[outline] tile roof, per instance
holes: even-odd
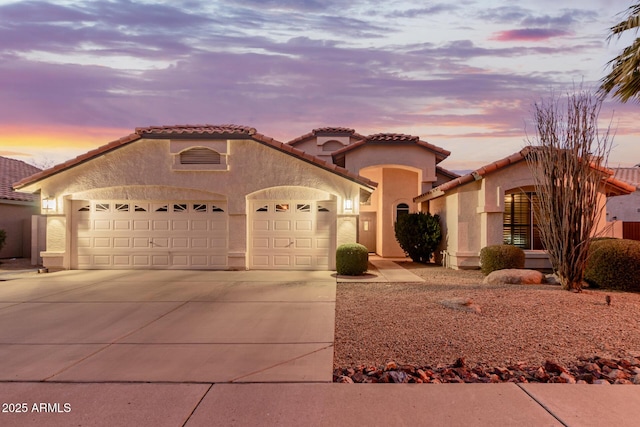
[[[518,152],[477,169],[468,174],[458,177],[414,198],[413,201],[418,203],[433,199],[442,196],[448,191],[471,182],[479,180],[486,175],[524,160],[532,149],[528,146]],[[605,183],[610,187],[609,191],[613,194],[617,195],[622,194],[627,194],[634,191],[633,187],[615,178],[612,170],[600,167],[603,173],[608,176]]]
[[[436,166],[436,173],[439,173],[444,175],[452,179],[460,177],[460,175],[454,172],[443,168],[439,166]]]
[[[311,130],[312,131],[287,142],[287,144],[296,146],[295,145],[308,140],[314,138],[318,136],[328,135],[337,136],[349,136],[352,138],[360,139],[364,139],[365,137],[357,133],[354,129],[343,127],[322,127]]]
[[[135,133],[142,136],[157,135],[204,135],[218,134],[229,135],[251,136],[257,132],[255,128],[244,126],[228,124],[224,125],[215,125],[206,124],[202,125],[185,125],[163,126],[154,126],[135,129]]]
[[[617,168],[613,169],[615,178],[626,183],[636,187],[636,188],[640,189],[640,166],[629,168]]]
[[[375,188],[377,183],[359,175],[350,172],[345,169],[306,153],[291,146],[259,133],[253,128],[235,125],[177,125],[173,126],[159,126],[136,128],[134,133],[95,149],[68,161],[25,178],[15,184],[15,188],[21,188],[80,164],[111,151],[143,138],[169,138],[174,135],[179,135],[184,138],[194,138],[210,136],[235,136],[248,138],[295,157],[348,179],[366,187]]]
[[[423,148],[430,150],[436,154],[436,164],[447,158],[451,153],[447,150],[424,141],[423,141],[417,136],[395,133],[379,133],[364,137],[363,139],[333,152],[332,155],[335,158],[349,151],[357,149],[367,144],[384,144],[407,143],[413,143]]]
[[[0,157],[0,199],[19,201],[35,201],[40,198],[36,195],[24,193],[20,193],[13,191],[13,183],[41,171],[41,169],[19,160],[4,157]]]

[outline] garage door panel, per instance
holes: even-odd
[[[111,238],[105,237],[101,237],[103,238],[94,238],[93,245],[94,248],[102,249],[103,248],[110,248],[111,246]]]
[[[171,247],[174,248],[188,248],[189,246],[189,239],[187,238],[172,238],[171,241]]]
[[[269,244],[269,238],[254,238],[252,242],[253,242],[253,248],[260,249],[266,249],[270,247]]]
[[[146,255],[133,255],[132,257],[133,263],[132,261],[133,266],[138,267],[150,267],[151,265],[150,260],[150,256]]]
[[[161,268],[195,269],[227,268],[227,259],[228,241],[226,203],[220,202],[194,203],[126,202],[103,201],[97,202],[79,202],[73,202],[72,231],[72,268]],[[213,210],[214,203],[217,210]]]
[[[299,267],[311,267],[312,265],[312,256],[310,255],[299,255],[295,256],[295,265]]]
[[[158,231],[169,230],[169,221],[167,220],[154,220],[152,223],[152,229]]]
[[[123,231],[132,229],[131,228],[131,221],[127,220],[114,220],[113,229]]]
[[[126,268],[130,267],[131,263],[130,262],[130,257],[127,255],[114,255],[113,260],[113,265],[116,267],[122,268]]]
[[[285,248],[289,248],[291,245],[291,240],[288,238],[274,238],[273,241],[273,247],[274,249]]]
[[[151,226],[150,225],[150,221],[146,220],[134,220],[133,223],[133,230],[136,231],[146,231],[150,230]]]
[[[113,247],[116,248],[122,248],[122,249],[131,247],[131,240],[128,238],[118,238],[118,237],[113,239]]]
[[[93,229],[96,230],[111,230],[111,220],[107,219],[102,219],[104,220],[95,220],[93,223]]]
[[[287,255],[275,255],[273,258],[273,264],[278,267],[287,267],[291,266],[291,256]]]
[[[268,220],[263,220],[257,219],[252,222],[254,232],[255,231],[260,230],[269,230],[270,228],[270,221]]]
[[[208,242],[209,240],[205,238],[194,238],[192,239],[191,240],[191,247],[194,248],[207,248],[208,246]]]
[[[311,220],[296,220],[295,225],[295,230],[298,231],[312,231],[313,229],[313,221]]]
[[[298,249],[309,249],[313,247],[313,239],[311,238],[296,238],[295,241],[295,248]]]
[[[277,231],[287,231],[291,230],[291,221],[289,220],[275,220],[273,223],[273,229]]]

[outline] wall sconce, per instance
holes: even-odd
[[[56,198],[47,197],[43,199],[42,204],[43,209],[48,210],[56,210],[57,205],[56,204]]]
[[[352,211],[353,209],[353,201],[350,199],[345,199],[344,202],[344,210],[347,211]]]

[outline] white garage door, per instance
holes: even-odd
[[[334,202],[298,201],[285,200],[277,201],[253,201],[250,207],[250,268],[257,269],[270,269],[325,270],[329,269],[335,243],[336,206]]]
[[[227,267],[227,230],[228,224],[225,202],[195,201],[156,202],[148,201],[74,201],[72,220],[73,246],[72,269],[222,269]]]

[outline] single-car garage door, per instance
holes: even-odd
[[[156,202],[151,201],[74,201],[72,212],[72,269],[224,269],[227,265],[227,249],[228,223],[225,202],[195,201]]]
[[[249,267],[253,269],[325,270],[330,268],[335,242],[336,207],[335,202],[325,201],[266,200],[266,201],[251,201],[249,218],[250,230],[250,258]]]

